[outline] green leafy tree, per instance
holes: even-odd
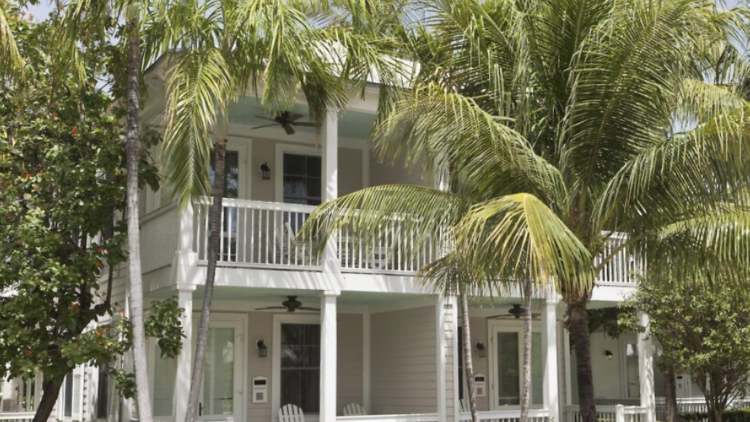
[[[107,71],[117,63],[116,50],[104,39],[91,39],[78,43],[75,51],[88,79],[81,79],[78,71],[58,67],[60,45],[54,21],[37,24],[17,20],[11,26],[20,51],[26,62],[26,84],[0,93],[0,255],[4,257],[0,264],[0,361],[7,365],[9,376],[31,377],[38,371],[44,375],[43,395],[34,421],[48,421],[64,378],[74,365],[90,362],[99,365],[110,362],[129,348],[110,327],[97,327],[98,319],[112,315],[115,307],[111,297],[114,268],[127,259],[125,226],[122,219],[126,209],[126,156],[121,118],[124,113],[102,88],[113,75]],[[175,323],[164,314],[180,310],[168,304],[156,305],[151,331],[167,339],[167,349],[182,337],[179,328],[164,326]],[[140,155],[140,182],[158,186],[157,172],[147,155]],[[152,142],[157,139],[151,134],[144,142]]]
[[[732,38],[743,35],[742,10],[718,10],[714,2],[684,0],[615,2],[610,0],[471,1],[426,1],[430,18],[416,23],[413,43],[399,51],[421,64],[404,98],[391,106],[373,134],[378,153],[386,163],[404,159],[407,166],[422,168],[427,176],[449,168],[451,177],[472,188],[474,202],[465,216],[456,215],[453,198],[423,195],[421,188],[410,186],[372,187],[323,205],[315,217],[322,222],[340,220],[373,235],[379,221],[361,210],[422,216],[404,222],[411,233],[436,233],[439,227],[455,227],[455,241],[473,264],[502,276],[510,268],[558,265],[565,269],[553,280],[567,306],[567,319],[575,349],[582,421],[596,422],[587,308],[594,286],[589,280],[623,251],[646,255],[649,273],[658,274],[670,266],[686,276],[702,268],[726,275],[749,268],[750,216],[737,197],[750,178],[747,153],[750,144],[743,87],[747,67],[741,55],[735,55],[718,72],[714,65],[718,48],[730,49]],[[556,218],[572,231],[593,258],[584,266],[538,261],[508,254],[521,240],[509,216],[524,215],[531,230],[553,236],[550,226]],[[628,237],[618,248],[606,248],[608,240],[625,233]],[[542,217],[550,209],[555,219]],[[550,280],[534,277],[539,284]]]
[[[750,295],[709,276],[698,279],[675,281],[649,281],[640,285],[634,302],[636,307],[650,315],[650,330],[661,346],[661,362],[678,371],[688,373],[705,395],[709,422],[721,422],[723,412],[734,398],[745,396],[750,386],[750,317],[746,310],[750,308]]]

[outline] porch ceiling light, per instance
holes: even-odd
[[[486,349],[485,345],[481,342],[477,342],[475,346],[479,356],[483,358],[486,357]]]
[[[267,347],[263,339],[259,339],[256,344],[258,351],[258,355],[261,359],[267,357]]]
[[[264,163],[260,165],[260,171],[262,175],[262,179],[265,180],[270,180],[271,176],[271,170],[266,161]]]

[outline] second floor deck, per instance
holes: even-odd
[[[281,270],[304,273],[322,272],[323,264],[319,246],[312,239],[301,243],[294,238],[313,210],[315,206],[227,198],[223,202],[222,223],[218,267],[238,269]],[[441,235],[416,233],[405,226],[401,219],[394,218],[372,231],[372,235],[355,236],[345,229],[333,235],[333,241],[336,246],[336,259],[342,274],[412,277],[426,264],[439,258],[442,252]],[[172,265],[177,251],[189,245],[189,251],[197,257],[196,266],[205,266],[208,260],[207,251],[209,232],[208,220],[209,200],[204,198],[194,204],[188,216],[182,215],[176,205],[165,206],[143,218],[141,226],[141,237],[144,273],[152,272]],[[639,265],[627,249],[623,248],[599,272],[596,279],[597,286],[630,289],[636,287]],[[614,235],[605,246],[607,253],[615,251],[625,240]]]

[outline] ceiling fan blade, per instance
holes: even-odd
[[[256,308],[255,311],[272,310],[285,310],[288,308],[281,306],[270,306],[268,307]]]
[[[317,127],[317,124],[316,124],[312,122],[290,122],[291,125],[303,127]]]
[[[488,319],[508,319],[508,317],[512,317],[512,315],[504,314],[497,314],[499,315],[489,316],[485,318]]]
[[[275,122],[277,121],[274,119],[263,116],[259,116],[255,115],[254,117],[270,121]]]
[[[303,117],[303,115],[295,113],[293,114],[291,114],[287,115],[286,120],[289,123],[293,122]]]
[[[274,126],[278,125],[275,123],[271,123],[273,124],[269,124],[253,127],[250,129],[253,130],[263,128]]]
[[[291,135],[295,134],[295,130],[294,129],[291,125],[287,124],[282,124],[282,126],[287,134],[287,135]]]
[[[306,307],[302,306],[304,307],[299,307],[296,309],[300,310],[307,311],[313,311],[318,312],[321,310],[318,308]]]

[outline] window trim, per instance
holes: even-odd
[[[301,314],[296,315],[278,314],[273,314],[273,334],[272,357],[272,395],[271,399],[272,415],[272,420],[278,420],[281,396],[281,387],[280,383],[281,377],[281,358],[280,354],[281,348],[281,325],[286,323],[295,324],[315,324],[320,325],[321,321],[319,315]],[[319,419],[319,415],[305,415],[305,420],[309,422],[317,422]],[[321,364],[321,371],[323,370]]]
[[[275,143],[275,179],[274,183],[275,191],[275,202],[282,203],[284,198],[283,191],[283,175],[284,177],[283,160],[284,154],[289,154],[313,156],[318,156],[322,158],[322,153],[321,148],[307,146],[279,143]],[[323,167],[323,163],[321,161],[321,193],[324,193],[325,175],[325,170]],[[321,198],[321,202],[323,202],[324,198]]]
[[[498,370],[496,336],[497,332],[516,333],[519,335],[519,359],[518,366],[520,371],[523,366],[523,320],[487,320],[487,333],[490,345],[488,355],[488,370],[489,374],[484,374],[488,377],[489,385],[486,393],[489,401],[490,410],[511,410],[520,409],[520,405],[499,405],[495,397],[497,389],[498,378],[497,376]],[[543,335],[539,321],[532,321],[532,334],[537,333]],[[533,409],[542,408],[544,404],[534,404],[532,396],[532,402],[530,406]],[[519,375],[519,392],[521,391],[523,379]],[[542,359],[542,365],[546,364]]]

